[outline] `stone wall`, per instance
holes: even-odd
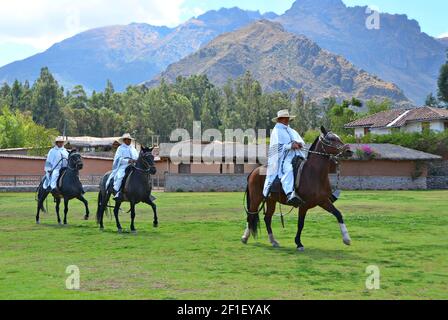
[[[247,175],[208,175],[204,174],[188,175],[177,175],[171,174],[166,176],[166,184],[165,191],[170,192],[209,192],[211,191],[224,192],[245,191],[247,184]],[[341,177],[340,184],[340,189],[345,190],[427,190],[427,178],[423,177],[415,180],[409,177]],[[333,175],[329,177],[334,185],[336,182],[336,176]]]
[[[428,189],[426,177],[422,177],[414,180],[410,177],[396,177],[390,176],[380,177],[349,176],[345,177],[341,177],[340,182],[340,189],[345,190],[424,190]],[[336,183],[336,179],[335,175],[330,177],[333,185]]]
[[[448,161],[438,161],[429,164],[428,188],[428,189],[435,190],[444,189],[448,189]]]
[[[209,192],[213,191],[220,192],[241,192],[245,190],[247,185],[247,175],[225,174],[227,175],[203,174],[182,175],[172,174],[167,174],[165,177],[165,192]]]

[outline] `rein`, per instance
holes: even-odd
[[[133,168],[140,172],[144,173],[145,174],[149,174],[149,176],[152,169],[152,168],[148,161],[146,161],[145,156],[148,154],[143,154],[143,155],[140,159],[143,163],[146,168],[147,169],[144,169],[140,168],[135,165],[132,165]]]

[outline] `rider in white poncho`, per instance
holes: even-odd
[[[50,187],[52,191],[56,191],[57,187],[57,181],[60,175],[60,170],[67,167],[69,153],[64,147],[65,139],[62,137],[57,137],[55,140],[55,146],[49,152],[45,164],[45,169],[46,174],[43,186],[44,189],[48,189]]]
[[[303,157],[301,149],[304,147],[305,143],[300,134],[289,126],[289,122],[297,117],[291,116],[288,110],[283,110],[278,112],[278,117],[273,119],[273,122],[277,123],[270,137],[270,143],[268,164],[266,181],[263,193],[265,197],[268,197],[270,192],[271,187],[278,176],[281,181],[282,186],[288,200],[288,204],[295,204],[300,201],[295,192],[294,183],[294,173],[292,161],[297,155]]]
[[[121,186],[126,173],[126,169],[132,164],[135,164],[138,159],[139,155],[138,151],[132,145],[132,141],[134,141],[130,134],[125,134],[119,139],[120,145],[114,157],[113,170],[107,182],[106,186],[109,186],[110,182],[114,179],[114,184],[113,188],[116,193],[115,199],[119,199],[121,195],[120,192]]]

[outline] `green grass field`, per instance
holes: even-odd
[[[354,243],[350,248],[343,245],[338,225],[334,217],[318,209],[310,211],[302,240],[307,250],[303,253],[296,252],[294,241],[297,223],[295,214],[286,217],[286,230],[282,229],[279,216],[274,219],[274,232],[283,247],[275,249],[270,246],[264,226],[258,240],[251,239],[246,247],[239,241],[246,225],[242,207],[242,193],[158,194],[160,228],[152,228],[152,213],[149,207],[140,204],[137,213],[137,235],[117,234],[114,221],[106,218],[106,231],[98,231],[93,215],[90,221],[83,221],[83,205],[76,201],[71,202],[68,227],[57,226],[54,208],[50,202],[50,214],[43,215],[41,226],[34,223],[35,207],[34,194],[0,194],[0,299],[448,299],[448,191],[420,192],[404,192],[345,192],[337,206],[344,214]],[[69,264],[79,266],[81,274],[81,287],[79,291],[70,291],[65,288],[66,268]],[[379,266],[381,273],[381,289],[373,291],[366,290],[366,268],[371,265]],[[123,228],[129,229],[129,214],[122,213]],[[88,194],[91,210],[95,212],[95,194]]]

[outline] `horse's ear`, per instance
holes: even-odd
[[[328,133],[327,129],[323,126],[321,126],[321,132],[325,135],[329,134]]]

